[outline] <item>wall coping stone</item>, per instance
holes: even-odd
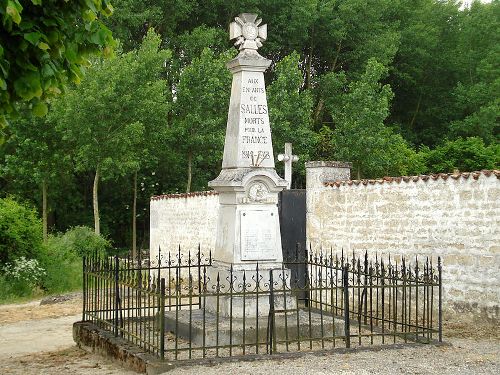
[[[200,191],[188,193],[187,193],[165,194],[161,195],[152,196],[151,199],[153,201],[169,199],[175,199],[186,198],[202,196],[209,196],[218,195],[220,194],[216,191],[212,190],[213,191]]]
[[[334,161],[310,161],[305,163],[305,167],[308,168],[317,168],[326,167],[345,168],[352,168],[352,163],[348,162]]]
[[[334,187],[358,185],[369,185],[389,183],[400,183],[401,181],[408,182],[413,182],[443,179],[446,180],[450,177],[455,180],[460,178],[467,179],[471,176],[475,181],[482,175],[489,177],[494,174],[500,180],[500,170],[480,170],[482,171],[451,173],[442,173],[426,175],[409,176],[391,177],[385,177],[378,179],[345,180],[328,181],[324,182],[324,186],[329,187]]]

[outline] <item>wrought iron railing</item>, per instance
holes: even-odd
[[[230,266],[226,268],[214,262],[209,252],[206,256],[199,249],[195,254],[183,253],[180,248],[176,254],[159,254],[145,266],[142,260],[125,259],[94,256],[84,259],[83,318],[161,358],[176,360],[296,351],[394,343],[442,341],[442,305],[441,262],[439,258],[436,269],[430,260],[420,263],[417,259],[410,265],[407,261],[382,260],[377,256],[370,261],[367,252],[361,257],[352,254],[349,258],[344,254],[302,252],[298,248],[294,259],[287,259],[281,268],[268,269],[264,263],[244,268]]]

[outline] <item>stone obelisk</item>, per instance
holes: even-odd
[[[227,280],[227,275],[231,266],[235,278],[241,279],[243,271],[250,272],[254,271],[258,262],[260,272],[265,276],[271,270],[282,271],[282,253],[278,209],[278,193],[287,186],[287,182],[276,174],[275,168],[264,77],[264,72],[272,62],[258,54],[258,49],[267,37],[267,25],[261,25],[261,20],[254,14],[242,13],[230,24],[230,39],[234,41],[240,52],[237,57],[226,64],[233,75],[222,168],[218,177],[210,182],[209,186],[219,192],[219,207],[212,279],[218,274],[221,280]],[[247,314],[251,311],[250,305]]]

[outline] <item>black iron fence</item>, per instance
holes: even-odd
[[[184,253],[180,250],[175,254],[158,254],[151,262],[98,256],[86,258],[83,263],[84,281],[83,319],[113,333],[157,356],[171,360],[297,351],[395,343],[442,341],[442,307],[441,260],[435,269],[431,261],[419,262],[417,258],[410,264],[403,259],[399,263],[394,260],[369,259],[367,252],[362,256],[339,254],[311,253],[289,259],[281,266],[258,263],[251,266],[224,265],[213,260],[210,253],[205,255],[199,250],[195,253]]]

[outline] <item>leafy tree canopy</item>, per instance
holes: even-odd
[[[91,55],[101,51],[110,56],[114,42],[110,31],[101,20],[101,16],[110,16],[113,10],[109,0],[78,0],[61,2],[36,0],[5,0],[0,2],[0,16],[2,23],[2,33],[0,33],[0,120],[3,126],[6,121],[5,115],[16,111],[16,103],[28,102],[34,114],[45,115],[48,111],[46,101],[50,98],[61,93],[66,82],[80,82]]]

